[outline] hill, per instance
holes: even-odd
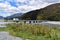
[[[0,16],[0,20],[4,19],[4,17],[2,16]]]
[[[8,19],[17,18],[23,14],[21,13],[17,13],[15,14],[14,14],[10,16],[5,17],[5,19]]]
[[[60,3],[55,3],[57,4],[53,4],[41,9],[31,11],[26,13],[19,17],[20,19],[27,20],[49,20],[56,21],[60,21]]]

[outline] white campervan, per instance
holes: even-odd
[[[17,18],[13,18],[14,23],[15,22],[19,22],[19,19]]]

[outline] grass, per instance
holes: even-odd
[[[5,27],[1,27],[0,30],[1,31],[6,31],[6,28]]]
[[[12,24],[8,24],[6,29],[11,35],[23,38],[25,40],[25,39],[34,40],[60,40],[60,28],[52,27],[47,27],[42,25],[36,24],[37,25],[29,24],[18,23],[14,23]]]

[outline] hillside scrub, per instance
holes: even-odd
[[[23,38],[25,40],[25,39],[34,40],[60,40],[60,28],[51,27],[47,27],[39,24],[28,24],[18,23],[14,23],[12,24],[8,24],[6,29],[11,35]]]
[[[23,20],[45,20],[56,21],[60,21],[60,6],[59,8],[60,4],[60,3],[55,3],[57,4],[52,4],[40,9],[30,11],[26,13],[25,13],[22,15],[17,18],[19,18]]]

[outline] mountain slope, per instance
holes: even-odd
[[[0,20],[5,18],[1,16],[0,15]]]
[[[18,17],[22,15],[22,13],[17,13],[10,16],[7,16],[6,19],[18,18]]]
[[[60,21],[60,3],[55,3],[57,4],[53,4],[41,9],[31,11],[26,13],[21,16],[20,15],[20,19],[27,20],[51,20],[56,21]]]
[[[29,19],[33,20],[31,19],[35,20],[37,16],[37,14],[39,10],[34,10],[36,11],[31,11],[27,13],[25,13],[19,18],[24,19],[26,19],[31,20]]]

